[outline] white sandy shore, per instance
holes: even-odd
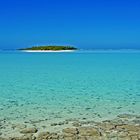
[[[45,53],[52,52],[74,52],[76,50],[60,50],[56,51],[52,50],[23,50],[23,52],[42,52],[40,53],[45,52]]]

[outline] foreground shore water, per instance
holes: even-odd
[[[39,129],[38,125],[41,121],[41,120],[37,122],[30,122],[32,126],[33,127],[27,127],[26,123],[22,124],[9,124],[4,120],[0,120],[0,140],[139,140],[140,138],[140,115],[123,114],[119,115],[115,118],[111,120],[106,120],[99,122],[92,121],[88,121],[85,119],[81,120],[73,119],[65,120],[62,122],[54,123],[50,124],[49,128],[54,127],[56,128],[61,127],[61,131],[49,131],[49,129],[46,129],[44,124],[44,129]],[[6,134],[2,133],[7,125],[10,125],[11,132],[13,132],[13,134],[9,134],[9,136]],[[44,123],[45,125],[45,119],[44,121],[43,119]]]
[[[99,140],[97,139],[106,140],[135,140],[139,139],[140,113],[140,62],[140,52],[122,52],[118,53],[112,52],[79,52],[77,51],[69,53],[28,53],[19,51],[21,52],[1,52],[0,55],[0,140],[29,140],[33,139],[40,140],[48,139],[69,140],[74,140],[78,139],[85,140]]]

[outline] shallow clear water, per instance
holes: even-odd
[[[53,122],[70,118],[82,119],[82,118],[99,120],[111,118],[119,114],[128,113],[140,114],[140,53],[122,52],[117,53],[109,52],[85,52],[63,53],[34,53],[12,52],[0,52],[0,119],[6,119],[10,121],[23,122],[31,120],[47,119]]]

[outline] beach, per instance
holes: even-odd
[[[140,104],[140,98],[139,93],[140,89],[139,72],[140,66],[139,62],[140,58],[139,52],[116,53],[106,52],[102,53],[90,52],[58,53],[33,53],[28,53],[20,51],[22,52],[4,52],[0,53],[0,130],[0,140],[30,140],[34,139],[41,140],[45,139],[72,140],[99,140],[97,139],[106,140],[135,140],[139,139],[140,129],[140,112],[139,108]]]
[[[24,52],[39,52],[43,53],[43,52],[45,53],[54,52],[52,53],[57,52],[74,52],[76,50],[57,50],[59,51],[55,50],[56,51],[52,50],[21,50]]]

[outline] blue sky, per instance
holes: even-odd
[[[97,48],[104,47],[113,48],[130,47],[128,48],[139,47],[140,49],[140,0],[20,0],[1,0],[0,3],[0,48],[15,48],[28,47],[34,45],[51,45],[55,44],[62,45],[72,45],[76,46],[80,48],[86,47],[93,48]]]

